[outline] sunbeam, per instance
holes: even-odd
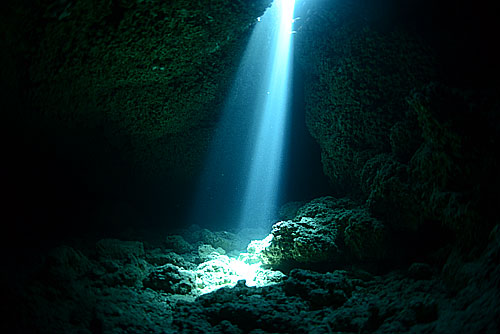
[[[216,132],[201,180],[192,217],[193,221],[220,227],[260,227],[269,226],[275,213],[280,191],[280,181],[283,175],[282,162],[285,146],[284,137],[287,126],[287,114],[291,76],[290,72],[292,55],[291,33],[295,0],[277,0],[273,4],[258,21],[255,27],[226,102],[223,114]]]

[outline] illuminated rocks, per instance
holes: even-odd
[[[279,222],[273,226],[272,234],[273,238],[269,247],[268,246],[264,252],[266,264],[279,264],[283,262],[294,261],[303,263],[335,261],[341,261],[342,254],[338,244],[339,240],[337,236],[339,232],[337,226],[325,226],[316,222],[311,218],[303,217],[299,222],[289,221]]]
[[[377,276],[358,269],[316,271],[294,268],[285,275],[265,270],[255,270],[253,282],[259,282],[260,272],[269,282],[275,274],[280,276],[273,285],[251,286],[241,276],[242,268],[251,268],[271,238],[252,242],[238,259],[223,255],[188,270],[179,264],[156,265],[148,260],[158,258],[158,253],[173,254],[167,250],[145,248],[148,276],[138,280],[144,284],[131,286],[117,280],[104,284],[103,258],[66,246],[55,249],[22,290],[14,289],[7,295],[7,303],[15,301],[25,316],[23,322],[15,325],[30,334],[33,328],[43,329],[41,333],[90,333],[101,327],[103,333],[168,333],[326,333],[339,332],[362,333],[451,333],[450,329],[457,333],[496,333],[499,304],[498,291],[500,235],[498,226],[491,233],[487,249],[478,260],[462,259],[457,251],[443,268],[444,278],[439,275],[439,268],[431,264],[418,263]],[[119,259],[111,259],[115,265],[124,266],[133,258],[134,247],[122,247],[131,251],[130,257],[123,251]],[[332,198],[322,198],[305,211],[319,213]],[[115,238],[111,245],[121,244]],[[169,257],[178,260],[176,256]]]
[[[238,282],[242,282],[248,286],[264,286],[280,282],[285,275],[281,272],[263,268],[263,258],[262,253],[269,243],[272,236],[269,236],[263,240],[256,240],[251,242],[247,248],[247,253],[240,253],[238,257],[230,257],[226,255],[217,253],[215,250],[211,252],[208,260],[199,264],[195,272],[196,276],[196,287],[201,294],[213,291],[225,286],[235,286]]]
[[[318,265],[341,266],[348,262],[367,261],[375,261],[382,260],[386,254],[387,245],[386,238],[387,232],[383,223],[372,217],[366,208],[357,205],[353,202],[344,200],[338,200],[332,197],[324,197],[310,202],[299,209],[296,217],[292,220],[280,222],[274,225],[271,234],[270,244],[263,250],[262,254],[264,263],[277,267],[299,266],[314,267]]]

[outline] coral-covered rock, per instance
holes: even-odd
[[[298,209],[299,209],[306,203],[304,202],[299,202],[295,201],[297,202],[290,202],[285,204],[280,207],[279,214],[279,218],[282,220],[288,220],[292,219],[296,216]]]
[[[498,202],[498,198],[494,195],[499,185],[499,179],[488,176],[494,174],[498,163],[498,156],[493,157],[489,154],[496,149],[495,144],[500,140],[498,128],[498,110],[500,106],[497,93],[493,91],[481,93],[450,88],[442,84],[432,83],[420,90],[414,91],[408,100],[411,107],[417,116],[422,132],[423,142],[411,159],[409,165],[409,173],[412,179],[414,191],[418,194],[423,217],[439,221],[455,232],[464,243],[478,242],[484,243],[490,230],[495,222],[496,213],[490,203]]]
[[[209,245],[216,249],[220,247],[227,252],[244,250],[247,244],[237,235],[233,233],[225,231],[220,231],[214,232],[196,225],[192,225],[187,229],[181,232],[185,240],[187,240],[190,244],[199,246],[202,245]]]
[[[29,78],[37,88],[30,94],[32,103],[43,117],[34,116],[33,122],[44,122],[61,133],[67,128],[85,133],[96,141],[93,145],[105,145],[108,150],[116,151],[139,171],[165,176],[186,178],[199,163],[211,135],[209,128],[217,117],[218,109],[227,88],[252,26],[271,1],[242,1],[233,6],[222,0],[199,4],[181,0],[167,2],[145,1],[102,1],[97,4],[91,1],[69,2],[56,2],[36,8],[45,19],[36,19],[41,25],[37,30],[37,43],[33,47],[37,52],[30,57]],[[103,126],[107,130],[99,131]]]
[[[420,87],[433,77],[433,58],[428,48],[419,38],[404,31],[379,31],[368,23],[352,23],[357,14],[355,9],[341,11],[333,10],[327,15],[322,15],[322,9],[316,8],[317,12],[312,10],[306,14],[309,20],[303,22],[304,28],[309,34],[298,33],[296,41],[300,50],[299,61],[308,68],[306,90],[307,125],[311,133],[321,146],[323,167],[326,174],[339,191],[359,192],[361,172],[366,161],[375,155],[391,152],[391,141],[400,137],[405,139],[405,143],[395,147],[398,154],[402,154],[402,149],[415,148],[415,144],[400,126],[405,122],[406,98],[413,88]],[[319,38],[312,38],[309,31],[314,31]]]
[[[178,235],[170,235],[165,238],[165,247],[170,250],[179,254],[182,254],[190,252],[193,248],[193,246],[187,242],[186,241],[182,236]]]
[[[324,197],[310,202],[298,210],[296,218],[292,220],[280,222],[274,225],[271,234],[270,244],[263,250],[262,255],[265,263],[274,266],[287,266],[293,264],[301,266],[314,266],[320,264],[326,264],[330,266],[341,266],[349,261],[371,261],[384,259],[388,246],[386,229],[383,223],[371,216],[367,209],[360,206],[356,206],[354,202],[344,199],[338,200],[332,197]]]
[[[450,257],[440,276],[434,268],[424,263],[413,263],[408,270],[391,271],[381,276],[374,276],[366,271],[349,269],[324,272],[295,268],[275,280],[261,281],[264,285],[250,286],[236,275],[235,260],[224,255],[200,265],[196,270],[190,271],[170,264],[155,267],[145,281],[146,288],[121,284],[113,286],[102,285],[102,275],[91,275],[86,268],[100,267],[92,260],[84,257],[77,248],[63,247],[53,251],[46,263],[52,267],[66,268],[68,281],[47,282],[45,275],[36,275],[20,290],[12,288],[11,292],[24,291],[19,295],[6,295],[18,313],[8,320],[24,319],[12,327],[20,332],[64,333],[69,332],[91,333],[100,330],[106,332],[133,333],[220,333],[224,331],[234,333],[319,333],[342,332],[393,333],[444,333],[455,332],[479,333],[498,333],[499,305],[500,260],[500,225],[491,230],[486,250],[477,258],[465,258],[457,251]],[[255,242],[248,248],[249,254],[257,254],[265,242]],[[213,289],[205,289],[200,296],[200,287],[212,285]],[[267,271],[268,279],[273,278],[271,271]],[[331,201],[324,198],[314,203]],[[117,263],[124,261],[107,258]]]
[[[174,265],[180,267],[187,269],[193,269],[197,266],[186,259],[187,254],[180,255],[174,252],[165,252],[164,250],[157,248],[149,250],[146,254],[146,261],[155,266],[161,266],[169,263]]]
[[[166,264],[166,265],[155,268],[143,282],[145,288],[150,288],[157,291],[163,291],[167,293],[182,294],[189,294],[194,289],[195,283],[195,278],[193,273],[170,264]]]
[[[210,245],[203,244],[198,247],[198,255],[201,261],[205,261],[213,259],[226,254],[225,250],[219,247],[216,249],[214,248]]]
[[[391,154],[379,154],[368,160],[363,168],[361,176],[362,188],[367,196],[367,205],[373,215],[387,223],[392,229],[398,231],[413,232],[417,230],[422,222],[422,212],[418,198],[418,193],[414,191],[410,178],[408,165],[397,161]]]
[[[389,241],[387,237],[387,231],[385,225],[380,221],[370,215],[367,210],[359,210],[352,213],[349,222],[344,231],[344,240],[346,247],[349,251],[356,259],[364,261],[373,260],[380,260],[385,258]]]
[[[343,262],[343,256],[340,243],[343,242],[339,236],[338,226],[329,226],[318,223],[312,218],[303,217],[300,221],[296,222],[292,221],[284,221],[274,224],[272,232],[273,238],[270,245],[263,252],[265,263],[272,264],[286,263],[288,261],[295,261],[305,264],[333,261],[338,262]]]
[[[55,284],[67,284],[72,281],[77,279],[88,273],[92,270],[93,266],[91,262],[83,253],[68,246],[61,246],[52,250],[48,255],[43,268],[44,277],[52,283]]]
[[[147,276],[150,265],[145,261],[145,250],[142,242],[134,241],[124,241],[116,239],[101,239],[96,243],[97,263],[99,267],[95,269],[93,274],[99,278],[103,285],[108,286],[117,286],[119,285],[140,287],[143,279]]]
[[[140,258],[144,257],[145,253],[143,243],[136,241],[124,241],[116,239],[100,239],[96,245],[97,255],[104,258],[123,260],[129,259],[133,257]]]

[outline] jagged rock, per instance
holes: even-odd
[[[153,290],[145,289],[134,289],[121,287],[105,288],[102,292],[97,294],[97,299],[94,305],[93,316],[88,326],[93,332],[100,329],[103,333],[147,333],[145,332],[174,334],[175,332],[171,325],[172,321],[172,314],[175,310],[176,304],[175,300],[169,299]]]
[[[132,258],[129,262],[125,263],[112,260],[103,260],[98,263],[105,268],[105,273],[102,273],[99,278],[105,286],[118,286],[120,285],[134,287],[132,286],[141,287],[142,281],[147,275],[149,267],[148,263],[142,259]]]
[[[245,332],[258,333],[273,332],[289,332],[293,327],[295,331],[302,331],[307,324],[303,323],[302,319],[297,316],[301,311],[307,308],[307,304],[299,298],[294,296],[289,297],[285,303],[278,302],[285,297],[282,291],[277,287],[255,288],[247,287],[241,283],[232,288],[224,288],[198,298],[197,302],[201,304],[205,310],[205,315],[217,323],[227,320],[236,325]],[[275,305],[279,304],[279,310]],[[192,317],[191,313],[188,317]]]
[[[220,231],[214,232],[204,228],[201,228],[197,225],[191,225],[190,228],[185,230],[181,232],[186,241],[193,245],[197,245],[198,246],[203,244],[211,246],[216,249],[219,247],[223,249],[228,253],[236,250],[238,251],[243,250],[246,246],[245,242],[237,235],[233,233],[225,231]]]
[[[42,333],[59,332],[78,332],[85,333],[97,331],[123,333],[216,333],[225,330],[237,333],[264,333],[268,332],[303,333],[359,332],[364,333],[422,333],[477,332],[498,333],[499,301],[500,227],[491,230],[488,247],[479,259],[461,259],[458,254],[452,255],[444,271],[445,277],[452,276],[466,285],[446,286],[438,275],[428,276],[428,265],[420,263],[413,264],[408,271],[392,271],[382,276],[374,276],[362,270],[339,270],[323,273],[302,269],[293,269],[278,282],[268,286],[249,287],[244,280],[234,280],[231,285],[200,296],[197,292],[201,272],[190,272],[170,264],[155,268],[144,282],[145,289],[125,285],[101,286],[102,278],[80,273],[87,271],[73,268],[87,268],[73,263],[85,263],[78,251],[68,247],[53,251],[62,267],[67,267],[72,279],[71,284],[47,284],[35,277],[19,300],[27,312],[27,317],[32,325],[47,330]],[[213,260],[203,264],[206,273],[220,273],[219,282],[232,277],[222,275],[230,266],[230,258],[221,254],[218,264]],[[256,242],[249,246],[249,251],[258,253],[263,243]],[[115,264],[124,262],[112,258]],[[23,321],[23,329],[28,328]]]
[[[184,254],[180,255],[174,252],[166,252],[158,248],[150,250],[146,253],[146,260],[151,264],[157,266],[161,266],[169,263],[174,265],[178,267],[181,267],[185,269],[193,269],[197,266],[194,263],[187,260],[189,257]]]
[[[123,1],[105,1],[97,5],[86,1],[81,2],[51,1],[55,8],[62,8],[39,23],[37,49],[44,50],[29,59],[29,78],[38,85],[31,93],[32,104],[43,110],[43,117],[35,116],[37,122],[44,122],[64,133],[65,128],[76,129],[96,141],[85,145],[104,145],[111,151],[120,151],[120,156],[137,167],[134,172],[143,171],[145,180],[151,174],[170,175],[169,179],[191,177],[202,157],[210,137],[210,126],[217,117],[220,98],[228,88],[228,79],[237,67],[252,25],[269,4],[270,0],[238,2],[238,6],[228,6],[226,2],[218,0],[208,5],[197,5],[181,0],[167,3],[150,1],[134,1],[127,4]],[[47,11],[47,4],[38,4],[18,11]],[[60,52],[67,53],[67,60],[59,59]],[[95,127],[105,127],[107,131],[100,132],[94,131]],[[68,14],[59,19],[66,8]]]
[[[171,264],[168,264],[154,269],[143,282],[144,287],[159,291],[163,291],[167,293],[182,294],[189,294],[193,291],[195,284],[195,279],[193,273],[190,271],[182,269]]]
[[[234,267],[231,266],[231,259],[225,255],[221,255],[211,260],[203,262],[198,266],[197,271],[197,288],[201,290],[208,289],[213,290],[226,285],[236,282],[238,276]]]
[[[329,196],[324,196],[326,197],[317,198],[310,201],[298,209],[296,216],[294,220],[297,220],[303,217],[308,217],[313,218],[317,221],[325,224],[335,220],[345,222],[348,217],[343,211],[337,209],[345,209],[347,211],[358,207],[359,205],[350,199],[344,198],[339,198],[339,199]]]
[[[226,251],[220,247],[216,249],[210,245],[203,244],[198,247],[198,254],[201,260],[201,261],[205,261],[214,259],[220,256],[221,255],[225,255]]]
[[[270,244],[263,252],[264,262],[267,264],[276,264],[285,263],[288,261],[294,261],[305,264],[333,261],[342,261],[343,257],[339,238],[338,237],[339,232],[337,226],[326,226],[316,222],[313,218],[304,217],[298,222],[291,221],[281,222],[274,225],[272,232],[273,238]]]
[[[348,200],[337,200],[332,197],[324,197],[312,201],[299,209],[294,220],[284,221],[273,225],[270,243],[262,252],[264,263],[275,266],[287,266],[292,263],[305,266],[317,265],[321,263],[339,267],[349,261],[358,260],[362,261],[379,260],[385,258],[387,246],[387,232],[383,224],[369,214],[368,210]]]
[[[349,280],[345,272],[341,271],[337,271],[332,273],[328,273],[324,275],[305,270],[295,269],[290,272],[289,277],[283,283],[284,291],[289,295],[295,295],[300,296],[304,299],[310,301],[314,307],[319,307],[329,305],[335,307],[341,306],[350,297],[355,286],[364,284],[361,280]]]
[[[96,247],[97,252],[98,256],[105,258],[120,260],[126,260],[135,257],[139,258],[144,257],[145,253],[143,243],[136,241],[124,241],[116,239],[102,239],[97,242]]]
[[[101,239],[96,243],[97,264],[100,266],[94,270],[94,275],[99,277],[100,282],[105,286],[116,286],[121,285],[133,287],[134,286],[140,287],[144,278],[146,277],[150,266],[145,259],[145,250],[142,242],[132,241],[124,241],[116,239]]]
[[[279,212],[279,216],[280,220],[289,220],[293,219],[297,215],[297,211],[306,203],[304,202],[294,201],[296,202],[290,202],[285,204],[281,206]]]
[[[178,235],[170,235],[165,238],[165,247],[170,250],[179,254],[187,253],[191,251],[194,247],[186,241],[182,236]]]
[[[323,169],[335,188],[344,192],[359,192],[361,172],[366,161],[375,155],[391,151],[391,133],[395,140],[399,134],[404,138],[403,131],[394,126],[401,121],[403,125],[407,108],[405,99],[413,88],[422,86],[435,76],[433,66],[434,60],[428,47],[418,37],[403,31],[380,31],[361,20],[355,24],[351,24],[353,18],[358,16],[360,12],[352,9],[332,12],[328,15],[321,15],[322,8],[315,8],[318,12],[307,24],[308,32],[312,29],[322,36],[321,41],[307,38],[298,34],[296,42],[300,49],[298,60],[308,68],[306,79],[306,122],[311,133],[321,146]],[[405,140],[411,148],[415,148],[415,143]],[[314,15],[312,10],[304,16]],[[396,67],[397,71],[387,70]]]
[[[91,271],[94,267],[90,260],[81,252],[69,246],[61,246],[52,250],[47,257],[43,267],[41,268],[44,276],[47,280],[53,284],[66,284],[80,278]]]
[[[417,231],[423,221],[420,205],[417,194],[413,189],[411,183],[408,169],[408,165],[401,163],[388,154],[379,154],[368,160],[363,168],[361,175],[362,187],[367,196],[367,205],[373,215],[384,221],[393,229],[398,231],[411,232]]]
[[[461,239],[462,243],[484,243],[487,236],[495,221],[490,218],[496,215],[492,205],[481,204],[497,201],[496,196],[493,200],[489,194],[494,194],[499,185],[498,178],[488,177],[497,169],[498,159],[490,157],[489,152],[495,151],[495,146],[499,139],[497,112],[499,107],[498,93],[494,91],[484,93],[480,98],[477,92],[453,88],[437,83],[431,83],[420,89],[412,91],[408,99],[411,108],[418,118],[418,123],[422,130],[423,142],[410,161],[409,168],[421,206],[422,215],[428,219],[440,221],[442,225],[455,231]]]

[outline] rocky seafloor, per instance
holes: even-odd
[[[390,257],[398,258],[396,251],[374,252],[384,244],[364,238],[370,257],[352,242],[356,225],[366,226],[368,219],[361,217],[359,210],[342,200],[325,197],[298,207],[293,218],[275,224],[271,230],[245,229],[232,232],[208,230],[195,225],[146,240],[106,238],[95,241],[79,240],[54,248],[46,254],[34,254],[30,265],[4,281],[2,285],[8,288],[3,300],[9,333],[426,333],[499,333],[500,324],[500,224],[494,228],[481,255],[466,260],[456,251],[437,249],[429,259],[443,258],[444,261],[413,262],[403,261],[390,265]]]

